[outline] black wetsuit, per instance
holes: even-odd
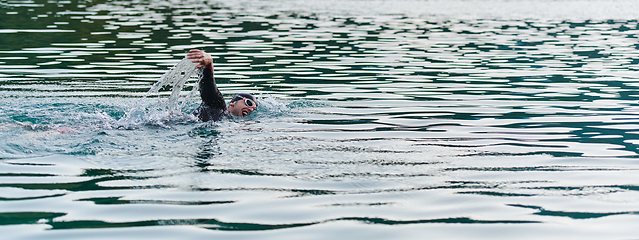
[[[217,121],[223,116],[229,114],[226,110],[226,104],[221,93],[217,87],[214,79],[212,67],[203,67],[199,69],[199,85],[200,95],[203,102],[191,113],[200,118],[198,119],[205,122],[208,121]]]

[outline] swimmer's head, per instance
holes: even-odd
[[[248,115],[257,108],[257,102],[254,97],[250,94],[245,93],[241,93],[234,96],[229,103],[228,110],[232,115],[237,116],[246,116]]]

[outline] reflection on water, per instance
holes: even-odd
[[[533,240],[543,237],[631,238],[639,210],[636,179],[639,132],[636,64],[639,60],[634,2],[574,1],[268,1],[199,2],[193,1],[0,1],[0,230],[11,239],[96,239],[105,235],[161,239],[219,237],[240,238],[295,238],[300,235],[322,238],[413,238],[425,236],[444,238],[521,238],[522,231]],[[149,95],[149,89],[192,48],[204,49],[214,56],[216,80],[227,98],[238,92],[257,93],[261,107],[248,118],[198,124],[188,113],[200,102],[189,83],[181,92],[180,112],[153,109],[175,96],[168,85]],[[146,111],[133,120],[131,114],[139,105]]]

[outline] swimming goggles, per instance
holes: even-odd
[[[257,106],[257,104],[252,100],[248,98],[239,96],[237,96],[242,98],[244,102],[247,107],[255,109]]]

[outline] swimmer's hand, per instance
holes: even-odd
[[[193,64],[194,63],[200,63],[194,68],[206,67],[210,67],[212,70],[212,66],[213,60],[211,56],[211,55],[203,51],[195,49],[191,49],[189,53],[187,55],[187,59],[192,59]]]

